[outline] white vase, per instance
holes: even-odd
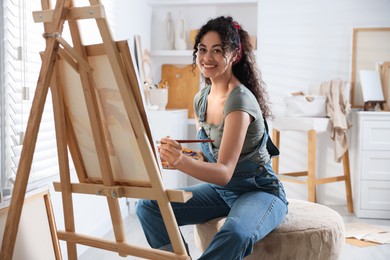
[[[172,19],[171,13],[169,12],[168,11],[165,21],[165,48],[168,50],[172,50],[174,49],[175,31],[175,27],[174,22]]]
[[[180,14],[176,22],[175,35],[175,49],[178,50],[186,50],[187,46],[186,45],[186,23],[184,18],[180,12]]]
[[[168,88],[155,88],[149,90],[149,99],[150,103],[152,106],[156,106],[158,110],[165,110],[166,106],[168,102]]]

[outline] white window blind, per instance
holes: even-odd
[[[5,151],[4,146],[5,144],[4,139],[5,141],[4,134],[5,130],[4,125],[5,125],[4,114],[4,62],[4,23],[3,19],[0,19],[0,37],[1,41],[0,48],[0,203],[2,200],[2,192],[1,194],[2,189],[1,189],[4,185],[4,179],[2,175],[3,172],[5,172],[5,157],[4,153]],[[3,6],[4,5],[0,5],[0,17],[4,17]]]
[[[40,1],[18,0],[3,0],[3,10],[3,60],[2,58],[4,74],[3,85],[4,90],[2,100],[4,107],[2,131],[4,131],[2,150],[4,155],[5,165],[1,171],[3,196],[6,197],[12,188],[20,158],[24,136],[41,65],[41,59],[39,53],[45,49],[45,42],[42,36],[43,30],[43,24],[34,23],[32,16],[32,11],[41,10]],[[58,166],[53,111],[51,100],[51,96],[49,91],[40,127],[30,175],[28,187],[29,190],[43,185],[52,177],[57,175],[59,171]]]

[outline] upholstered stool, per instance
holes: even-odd
[[[351,186],[349,154],[348,149],[344,154],[342,158],[343,166],[343,174],[326,178],[317,178],[316,173],[316,137],[318,133],[329,131],[331,123],[329,118],[303,117],[285,117],[281,118],[275,118],[273,125],[273,140],[276,146],[281,150],[280,141],[280,133],[286,131],[291,131],[306,132],[308,137],[307,142],[308,146],[307,155],[307,170],[305,171],[282,173],[279,172],[279,157],[273,157],[272,162],[273,169],[278,175],[279,179],[283,182],[292,182],[302,184],[306,184],[308,189],[308,200],[311,202],[316,202],[316,186],[323,184],[342,181],[345,182],[346,197],[348,210],[351,213],[353,213],[352,187]]]
[[[345,241],[344,223],[342,217],[335,211],[326,206],[310,202],[290,199],[289,211],[283,223],[276,229],[269,234],[262,240],[256,243],[252,254],[244,259],[251,260],[256,260],[260,259],[275,260],[289,259],[310,260],[334,260],[339,258]],[[195,242],[198,248],[203,252],[210,242],[215,234],[225,222],[225,218],[217,218],[202,224],[195,225],[194,230]]]

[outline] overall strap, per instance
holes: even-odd
[[[267,121],[264,118],[265,129],[268,136],[266,145],[268,153],[269,153],[271,157],[278,156],[280,154],[279,150],[274,144],[272,141],[270,136],[269,133]]]
[[[204,94],[201,100],[199,111],[199,115],[198,120],[201,126],[202,126],[202,122],[204,122],[205,121],[207,105],[207,98],[208,94],[210,91],[210,86],[206,86],[205,88],[209,88],[204,91]]]

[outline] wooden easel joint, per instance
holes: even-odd
[[[44,33],[42,34],[43,38],[47,39],[50,38],[57,38],[55,39],[60,38],[62,37],[62,34],[57,32],[53,32],[55,33]]]
[[[103,5],[99,4],[89,6],[81,7],[75,7],[65,8],[66,12],[66,20],[70,20],[93,19],[99,19],[104,18],[106,17]],[[54,10],[45,10],[41,11],[34,11],[33,14],[33,19],[35,23],[50,22],[52,21]]]
[[[98,190],[96,194],[97,195],[109,197],[116,198],[120,198],[124,196],[124,192],[123,188],[119,187],[106,187],[108,188],[103,188]]]
[[[61,37],[61,34],[58,34],[56,38],[55,36],[56,41],[63,46],[64,50],[68,53],[70,57],[71,57],[78,62],[76,63],[79,64],[86,72],[91,73],[93,72],[93,69],[86,59],[73,48],[65,39]],[[66,59],[67,61],[69,60],[67,59]],[[52,33],[55,34],[57,33]]]

